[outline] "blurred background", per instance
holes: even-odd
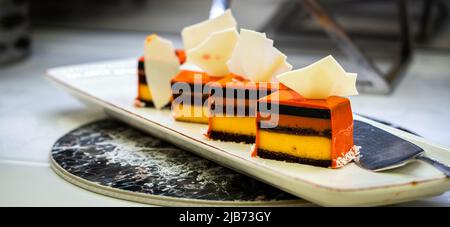
[[[300,67],[310,62],[304,55],[344,55],[352,64],[343,63],[349,71],[359,72],[360,76],[358,83],[360,91],[371,93],[389,93],[402,77],[416,51],[425,51],[437,54],[448,54],[450,49],[450,34],[448,13],[449,9],[449,1],[437,0],[320,0],[217,0],[214,2],[224,2],[231,7],[240,27],[265,32],[276,41],[275,45],[290,56],[290,62],[295,66]],[[0,63],[3,65],[26,56],[33,51],[32,41],[40,42],[41,38],[49,36],[76,38],[85,35],[105,41],[110,40],[124,41],[128,45],[122,45],[122,57],[139,49],[140,42],[131,41],[131,38],[141,39],[146,35],[153,32],[163,34],[174,40],[177,46],[181,47],[179,37],[180,30],[186,26],[208,18],[213,0],[170,0],[166,1],[146,0],[97,0],[93,1],[83,0],[68,0],[64,1],[46,0],[35,1],[19,0],[1,0]],[[114,58],[112,49],[93,55],[108,54]],[[68,34],[78,31],[80,36]]]

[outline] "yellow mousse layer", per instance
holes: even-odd
[[[246,135],[251,136],[255,136],[256,134],[256,118],[254,117],[244,117],[225,116],[221,117],[213,117],[211,120],[210,130],[215,131],[228,133],[233,134]]]
[[[320,160],[331,160],[331,139],[323,137],[317,136],[311,136],[293,135],[282,133],[269,132],[264,130],[259,130],[259,144],[258,148],[266,150],[285,154],[290,155],[301,158]]]
[[[139,97],[141,100],[148,101],[152,101],[152,98],[149,87],[145,84],[139,84],[138,89]]]
[[[208,124],[209,120],[207,113],[208,113],[209,109],[208,107],[199,106],[193,105],[188,105],[178,104],[180,105],[173,104],[172,107],[172,113],[174,117],[177,121],[181,121],[197,123]]]

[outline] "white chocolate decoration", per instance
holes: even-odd
[[[196,65],[192,63],[186,61],[186,62],[183,63],[180,67],[180,71],[184,70],[193,71],[199,72],[203,72],[203,70]]]
[[[230,10],[226,10],[224,13],[214,18],[192,25],[184,28],[181,33],[182,38],[183,42],[184,48],[187,51],[195,47],[201,43],[206,39],[213,33],[219,31],[232,28],[236,28],[237,24]]]
[[[308,99],[325,99],[331,96],[342,96],[357,95],[356,83],[357,75],[356,73],[347,73],[337,61],[330,55],[306,67],[281,74],[276,77],[283,84]]]
[[[212,33],[209,37],[200,44],[194,48],[190,49],[187,53],[187,57],[190,62],[198,66],[210,76],[225,76],[229,74],[229,71],[226,63],[229,59],[235,46],[239,36],[236,29],[232,28],[221,31]]]
[[[274,76],[291,70],[292,66],[285,60],[288,58],[273,46],[273,40],[266,38],[266,34],[244,29],[241,29],[240,35],[231,57],[227,64],[230,72],[244,77],[254,82],[270,82]]]
[[[175,49],[173,45],[170,41],[153,34],[153,35],[148,36],[145,42],[144,65],[146,77],[154,105],[157,109],[161,109],[169,103],[172,95],[171,86],[171,79],[178,74],[180,66],[179,60],[175,53]]]

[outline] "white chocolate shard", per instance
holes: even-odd
[[[359,94],[356,88],[357,74],[355,73],[346,73],[346,76],[342,77],[342,81],[335,87],[333,94],[335,95],[342,96],[346,96],[357,95]]]
[[[187,53],[187,57],[191,63],[196,65],[211,76],[225,76],[229,74],[229,71],[226,63],[229,59],[231,55],[239,36],[236,29],[232,28],[221,31],[212,33],[209,37],[200,44],[194,48],[190,49]]]
[[[330,55],[306,67],[281,74],[276,77],[283,84],[308,99],[325,99],[331,96],[342,96],[357,95],[356,83],[357,73],[347,73],[337,61]]]
[[[184,47],[186,51],[187,51],[195,47],[201,43],[206,39],[213,33],[219,31],[232,28],[236,28],[237,24],[230,10],[226,10],[224,13],[214,18],[192,25],[184,28],[181,33],[182,38]]]
[[[183,63],[180,67],[180,71],[185,70],[192,71],[203,72],[203,70],[196,65],[190,62],[185,61],[187,62]]]
[[[144,65],[146,77],[154,105],[157,109],[161,109],[170,102],[172,93],[171,88],[171,79],[178,74],[180,66],[179,60],[175,53],[175,48],[171,42],[156,35],[149,35],[145,42]]]
[[[292,66],[285,60],[288,58],[273,46],[273,40],[266,38],[266,34],[244,29],[241,29],[240,35],[231,57],[227,64],[230,72],[244,77],[254,82],[270,82],[274,76],[291,70]]]

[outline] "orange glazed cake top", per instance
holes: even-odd
[[[221,80],[217,81],[218,82],[211,85],[215,86],[219,85],[223,87],[230,86],[234,89],[257,89],[255,90],[263,89],[272,90],[270,89],[275,89],[277,90],[282,88],[286,88],[286,87],[278,82],[254,82],[244,78],[244,77],[238,75],[232,74],[229,75]]]
[[[350,105],[350,100],[344,97],[335,96],[331,96],[326,99],[307,99],[291,89],[286,88],[284,89],[280,89],[280,91],[271,95],[264,97],[259,100],[261,102],[266,102],[274,104],[287,105],[291,106],[304,107],[314,108],[321,109],[331,109],[336,107],[336,106],[344,104],[345,105]]]
[[[273,89],[277,90],[282,89],[287,89],[287,87],[282,84],[278,82],[254,82],[247,79],[242,76],[231,73],[229,75],[211,84],[211,87],[220,87],[225,88],[228,86],[232,86],[228,88],[237,89],[248,89],[246,90],[253,89],[257,90],[261,89],[265,89],[269,90]]]
[[[179,74],[172,79],[172,83],[183,82],[192,84],[196,82],[196,78],[203,84],[205,84],[211,82],[217,81],[223,78],[224,77],[219,77],[211,76],[204,72],[193,71],[189,70],[181,70]]]
[[[186,60],[186,55],[185,51],[181,49],[177,49],[175,52],[180,61],[180,64],[183,64]]]

